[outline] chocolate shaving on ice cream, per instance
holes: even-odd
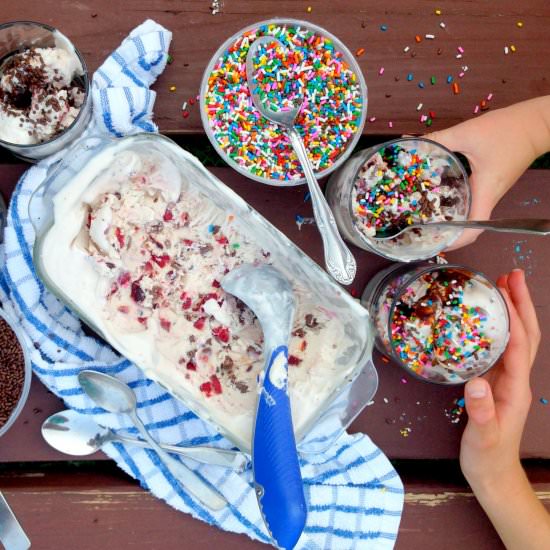
[[[79,79],[83,72],[82,66],[75,54],[61,48],[29,48],[8,58],[0,67],[0,139],[10,143],[25,145],[40,143],[50,140],[72,125],[79,113],[84,101],[85,91]]]

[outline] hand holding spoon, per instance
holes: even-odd
[[[272,110],[268,104],[261,99],[259,92],[259,86],[254,77],[256,72],[254,64],[254,60],[260,46],[277,43],[284,47],[280,41],[274,37],[264,36],[255,40],[250,47],[246,59],[246,71],[248,84],[254,105],[265,118],[281,126],[286,132],[303,169],[311,196],[312,205],[316,222],[323,241],[325,260],[327,271],[339,282],[345,285],[353,283],[357,268],[355,259],[339,234],[334,217],[321,190],[317,181],[303,141],[295,126],[295,120],[301,108],[301,104],[290,109],[282,108],[276,111]]]
[[[161,460],[174,477],[179,481],[183,488],[205,505],[213,510],[220,510],[228,503],[222,495],[210,487],[190,469],[185,465],[171,457],[150,435],[137,414],[137,402],[134,392],[125,384],[112,376],[89,370],[80,371],[78,376],[79,382],[85,392],[96,404],[109,412],[117,414],[127,414],[149,446],[155,450]]]
[[[117,441],[145,448],[150,448],[146,441],[118,434],[107,428],[100,426],[90,417],[69,409],[54,414],[47,418],[42,425],[41,430],[42,435],[48,444],[59,451],[69,455],[78,456],[88,455],[100,450],[104,444]],[[170,452],[205,464],[221,466],[240,472],[246,468],[247,460],[246,455],[238,451],[200,446],[185,447],[165,444],[159,444],[163,449]]]

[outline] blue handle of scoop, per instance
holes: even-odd
[[[279,547],[289,550],[293,548],[300,537],[306,522],[307,511],[292,422],[290,404],[287,387],[286,375],[288,362],[288,347],[280,346],[272,352],[265,374],[262,391],[259,400],[254,434],[252,458],[258,501],[266,524],[273,538]]]

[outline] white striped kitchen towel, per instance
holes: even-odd
[[[83,393],[77,381],[77,374],[84,369],[93,369],[116,376],[131,386],[137,395],[139,415],[155,438],[165,443],[187,445],[208,445],[230,448],[231,444],[157,384],[147,379],[137,367],[95,338],[86,335],[78,318],[50,293],[37,278],[32,261],[32,250],[35,234],[28,212],[30,196],[44,180],[48,168],[57,157],[33,166],[21,179],[10,202],[0,278],[0,297],[5,307],[17,317],[28,338],[33,369],[42,382],[71,408],[94,418],[99,424],[127,434],[137,435],[126,418],[110,414],[95,406]],[[387,549],[394,547],[403,505],[403,486],[397,474],[388,460],[366,435],[343,434],[326,452],[301,457],[301,464],[308,505],[308,521],[297,548],[310,550]],[[156,131],[151,119],[154,94],[149,87],[165,66],[171,34],[152,21],[147,21],[131,34],[94,75],[93,87],[96,128],[117,136],[143,131]],[[241,474],[216,466],[202,465],[185,459],[187,465],[225,496],[229,504],[222,511],[212,512],[186,493],[160,462],[155,452],[119,443],[109,443],[103,449],[127,473],[138,480],[143,487],[175,508],[225,530],[242,533],[265,543],[271,543],[257,506],[250,469]]]

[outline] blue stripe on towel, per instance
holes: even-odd
[[[338,537],[346,539],[351,539],[370,540],[382,537],[392,540],[396,540],[397,534],[390,533],[386,533],[379,531],[355,532],[354,531],[333,527],[311,526],[306,525],[303,533],[312,533],[317,534],[330,533]]]
[[[102,116],[105,126],[111,133],[117,137],[123,137],[123,134],[116,130],[113,124],[108,96],[105,90],[100,90],[100,99],[102,110]]]

